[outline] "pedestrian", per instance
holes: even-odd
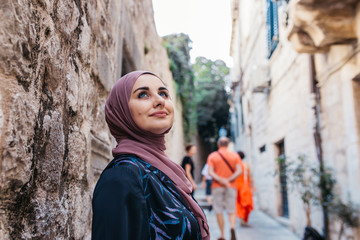
[[[237,193],[235,180],[241,173],[241,167],[240,158],[238,154],[234,152],[230,152],[227,148],[230,142],[230,140],[226,137],[220,137],[217,143],[218,147],[218,151],[211,153],[208,157],[207,163],[209,167],[209,173],[213,180],[212,186],[213,206],[214,211],[216,215],[219,228],[220,228],[221,236],[218,240],[224,240],[224,220],[223,213],[224,207],[228,214],[231,227],[231,240],[236,240],[235,228],[236,220],[236,199]]]
[[[197,188],[196,181],[195,183],[194,176],[194,164],[192,158],[195,154],[196,154],[197,150],[196,146],[192,144],[187,144],[185,147],[186,152],[186,156],[183,158],[181,166],[185,170],[185,174],[186,176],[189,180],[192,185],[193,189],[191,195],[194,196],[194,193]]]
[[[251,177],[249,165],[244,161],[245,157],[245,154],[241,151],[238,152],[238,153],[241,159],[242,174],[240,176],[236,181],[237,183],[237,190],[238,190],[237,194],[236,209],[237,215],[240,219],[240,222],[242,226],[249,226],[248,223],[249,216],[253,208],[252,189],[252,179]]]
[[[165,148],[165,134],[169,132],[173,124],[174,114],[174,107],[168,91],[163,81],[153,73],[142,71],[134,71],[120,78],[114,85],[106,102],[105,109],[105,118],[111,133],[118,143],[112,151],[114,158],[103,171],[96,185],[93,196],[92,240],[106,240],[114,239],[121,240],[166,239],[210,239],[207,221],[203,211],[190,195],[192,187],[181,166],[172,161],[164,152]]]
[[[206,162],[201,172],[202,176],[202,187],[206,189],[205,190],[206,200],[209,206],[209,211],[213,210],[212,209],[211,189],[212,183],[212,178],[209,174],[208,169],[208,165]]]

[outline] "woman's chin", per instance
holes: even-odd
[[[153,129],[150,130],[151,133],[160,135],[163,134],[167,133],[168,131],[172,126],[166,126],[164,127]]]

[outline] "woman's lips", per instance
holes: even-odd
[[[154,117],[166,117],[168,115],[167,112],[163,111],[158,111],[153,113],[149,116]]]

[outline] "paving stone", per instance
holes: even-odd
[[[296,235],[289,229],[272,218],[270,216],[259,210],[255,210],[251,212],[249,220],[249,227],[242,227],[238,218],[236,228],[236,235],[238,240],[300,240],[301,238]],[[207,209],[204,210],[209,224],[211,240],[217,240],[220,236],[220,232],[219,228],[217,224],[216,216],[214,212]],[[228,219],[228,215],[224,212],[225,226],[225,238],[226,240],[230,239],[230,225]],[[204,190],[199,187],[195,193],[195,197],[199,203],[203,203],[205,196]]]

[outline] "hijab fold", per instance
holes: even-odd
[[[192,185],[185,175],[185,173],[181,166],[172,161],[165,153],[165,133],[170,132],[170,127],[164,134],[156,134],[143,130],[137,126],[132,117],[128,102],[130,98],[132,89],[137,79],[144,74],[150,74],[160,78],[151,72],[143,71],[135,71],[127,74],[119,79],[114,85],[106,102],[105,109],[105,117],[111,133],[115,138],[117,142],[117,146],[112,151],[113,156],[124,154],[133,154],[165,173],[174,183],[178,190],[184,198],[189,206],[192,212],[198,221],[203,240],[210,240],[209,229],[205,215],[200,207],[190,194],[192,191]]]

